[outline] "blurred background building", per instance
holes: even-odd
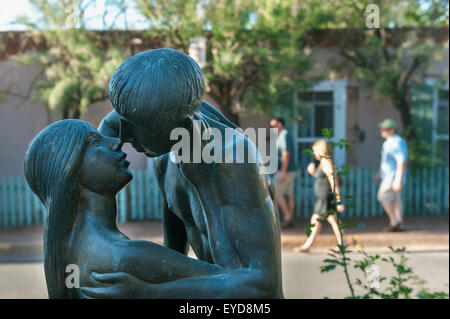
[[[288,127],[294,135],[297,151],[297,159],[301,167],[307,165],[308,160],[302,152],[304,148],[309,148],[314,141],[322,136],[322,128],[333,128],[336,139],[347,139],[350,146],[347,152],[343,150],[336,150],[336,162],[340,165],[346,164],[353,167],[368,168],[376,168],[379,163],[379,152],[382,141],[378,133],[378,123],[389,116],[402,123],[399,111],[395,109],[390,100],[377,94],[374,90],[366,87],[350,72],[343,70],[339,73],[333,72],[330,66],[339,55],[337,43],[345,31],[327,30],[312,33],[309,44],[314,50],[312,73],[326,72],[329,78],[317,82],[307,91],[290,93],[289,108],[285,105],[265,114],[256,114],[250,110],[243,109],[238,114],[240,126],[244,129],[250,127],[268,127],[268,121],[273,114],[285,117]],[[22,52],[49,50],[45,45],[34,43],[32,39],[27,40],[25,32],[1,32],[0,37],[0,87],[7,87],[9,91],[0,98],[0,137],[0,175],[23,174],[23,160],[27,145],[36,134],[52,121],[61,118],[60,110],[47,112],[41,102],[31,100],[32,85],[41,70],[38,64],[20,65],[13,59]],[[422,85],[415,86],[412,95],[413,121],[419,130],[420,139],[426,141],[433,147],[435,156],[444,164],[448,164],[449,121],[448,82],[449,59],[448,48],[443,48],[443,59],[432,64],[427,71]],[[97,126],[101,120],[112,108],[108,100],[93,103],[80,118]],[[133,33],[133,37],[141,39],[135,52],[158,47],[165,45],[160,40]],[[146,169],[147,159],[127,145],[123,148],[129,155],[133,169]],[[448,28],[436,28],[425,30],[425,35],[434,41],[441,42],[448,38]],[[207,94],[205,99],[221,110],[220,103]],[[203,55],[197,50],[200,44],[205,46],[201,40],[195,47],[196,57]],[[109,41],[107,31],[104,35],[105,41]]]

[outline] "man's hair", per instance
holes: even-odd
[[[274,117],[270,120],[273,121],[271,120],[275,120],[280,123],[284,126],[285,126],[285,122],[283,118],[279,117]]]
[[[197,112],[204,96],[205,84],[203,73],[197,63],[183,52],[172,49],[163,48],[143,52],[135,55],[124,61],[113,74],[109,83],[109,98],[114,108],[118,114],[134,123],[148,125],[150,121],[155,121],[155,114],[159,115],[156,120],[169,122]]]

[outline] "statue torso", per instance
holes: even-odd
[[[155,159],[155,165],[159,167],[156,171],[169,210],[181,220],[185,226],[188,241],[199,259],[210,262],[213,262],[209,245],[207,227],[204,213],[201,201],[198,195],[197,190],[193,184],[185,177],[179,164],[175,164],[169,159],[169,155],[165,155]]]

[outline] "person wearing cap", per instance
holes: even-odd
[[[382,146],[380,166],[375,178],[376,184],[381,181],[377,196],[388,216],[390,225],[385,230],[389,232],[400,231],[404,231],[403,214],[403,206],[401,196],[401,191],[406,179],[406,166],[408,154],[407,145],[403,138],[397,134],[398,127],[396,122],[392,119],[386,119],[379,124],[381,137],[385,139]]]

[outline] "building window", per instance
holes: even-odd
[[[306,93],[300,94],[294,96],[295,105],[293,115],[292,127],[296,145],[297,162],[300,168],[305,168],[312,159],[304,155],[303,150],[311,148],[312,144],[317,140],[323,138],[322,131],[325,128],[333,128],[335,141],[346,138],[346,96],[347,85],[346,81],[336,81],[324,81],[313,87],[311,91]],[[345,150],[335,149],[334,158],[337,165],[342,166],[345,162]]]
[[[334,113],[333,104],[333,91],[324,91],[322,92],[309,92],[305,94],[300,94],[298,98],[298,106],[294,114],[294,118],[296,121],[297,131],[296,129],[297,136],[296,136],[299,166],[303,168],[307,166],[311,159],[302,154],[305,147],[310,149],[314,141],[322,137],[322,130],[325,128],[333,128],[333,118]]]
[[[436,159],[437,163],[448,164],[449,162],[449,99],[449,92],[448,88],[444,89],[435,87],[434,92],[434,103],[433,132],[433,146]]]
[[[300,107],[297,108],[297,134],[299,138],[321,137],[322,133],[322,129],[333,127],[333,92],[312,92],[299,95],[299,103]]]

